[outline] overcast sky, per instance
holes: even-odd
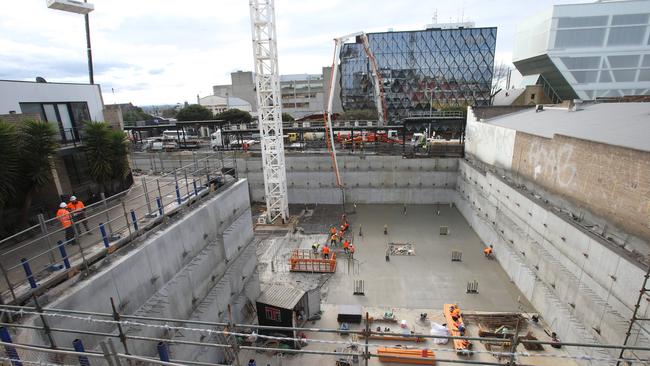
[[[253,61],[248,0],[90,0],[96,6],[90,17],[95,77],[95,82],[101,84],[105,103],[132,102],[137,105],[163,104],[187,101],[194,102],[197,94],[204,96],[212,93],[212,85],[230,83],[230,71],[252,70]],[[321,67],[331,64],[334,37],[358,31],[415,30],[431,22],[436,9],[439,23],[461,20],[472,21],[478,26],[497,26],[497,60],[511,61],[514,30],[518,20],[555,4],[585,2],[580,0],[490,0],[425,1],[417,0],[276,0],[276,15],[278,31],[279,65],[281,74],[306,73],[321,73]],[[88,82],[83,16],[46,8],[46,0],[0,0],[4,4],[0,13],[0,79],[30,80],[40,75],[49,81]]]

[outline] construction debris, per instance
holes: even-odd
[[[389,253],[390,255],[399,256],[411,256],[415,255],[414,245],[410,243],[391,243],[393,242],[389,243]]]

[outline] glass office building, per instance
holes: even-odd
[[[485,28],[475,28],[462,26],[448,27],[441,25],[433,25],[425,30],[415,31],[375,33],[368,34],[370,48],[376,60],[384,87],[389,119],[395,121],[419,111],[425,113],[431,109],[436,110],[450,106],[489,105],[495,50],[497,29],[493,27]],[[359,39],[355,42],[344,44],[341,51],[341,96],[344,110],[376,109],[370,62]]]

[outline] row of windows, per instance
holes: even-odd
[[[603,16],[569,17],[558,18],[558,29],[567,28],[573,28],[594,27],[605,26],[609,25],[609,16]],[[649,24],[650,14],[620,14],[612,16],[611,23],[612,26]]]
[[[556,34],[555,43],[555,48],[598,47],[609,46],[620,46],[646,45],[650,44],[650,39],[646,41],[647,26],[626,26],[622,27],[609,28],[609,34],[605,42],[606,28],[588,28],[580,29],[558,30]]]

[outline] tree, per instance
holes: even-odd
[[[135,124],[135,122],[139,121],[143,121],[150,120],[154,118],[153,116],[149,114],[144,112],[141,107],[134,107],[123,114],[123,119],[126,125],[131,125]]]
[[[18,135],[15,127],[12,125],[0,120],[0,156],[2,156],[2,162],[0,165],[0,209],[4,206],[7,201],[15,194],[19,176],[20,176],[19,165],[19,155],[16,146]]]
[[[192,104],[183,108],[177,113],[176,118],[179,121],[196,121],[209,120],[213,119],[213,115],[211,111],[204,107],[200,105],[196,104]]]
[[[52,162],[52,158],[57,151],[58,147],[57,136],[58,132],[51,123],[31,120],[25,120],[19,129],[18,150],[20,159],[21,175],[24,181],[22,187],[26,191],[21,214],[20,226],[26,226],[28,215],[34,194],[43,186],[51,180]]]
[[[175,118],[177,114],[177,111],[173,108],[162,109],[162,117],[165,118]]]
[[[110,130],[106,124],[102,122],[86,122],[84,129],[84,147],[88,161],[89,173],[93,180],[101,186],[102,192],[105,192],[107,184],[112,180],[113,176],[112,164],[113,160],[113,149],[111,145]]]
[[[253,121],[252,115],[248,112],[237,109],[229,109],[216,115],[215,114],[215,119],[227,121],[233,123],[248,123]]]
[[[112,178],[120,181],[126,177],[129,172],[128,155],[129,149],[128,145],[129,143],[126,135],[123,131],[117,130],[109,130],[108,137],[111,153],[111,158]]]
[[[287,122],[295,121],[295,120],[290,114],[285,112],[286,113],[282,113],[282,121]]]

